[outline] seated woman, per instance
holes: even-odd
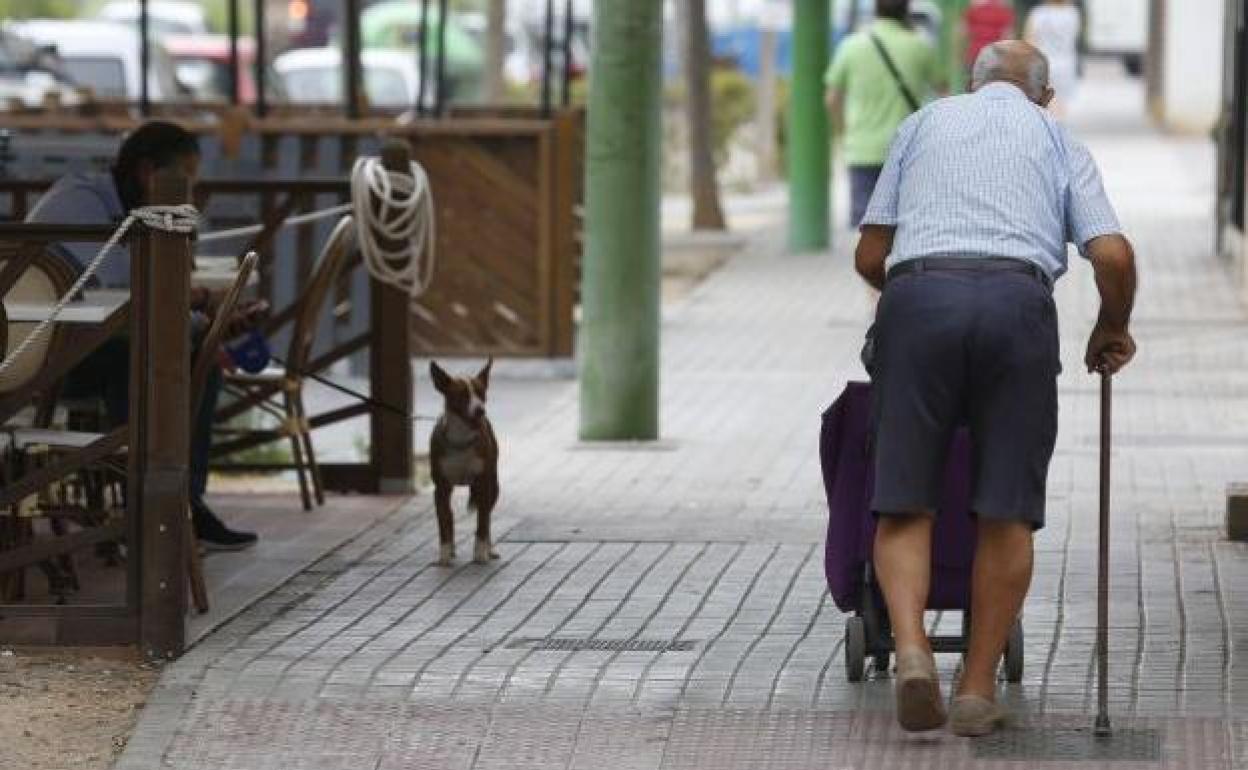
[[[193,181],[198,173],[200,153],[196,136],[169,122],[150,121],[135,129],[122,143],[115,163],[109,173],[73,173],[57,181],[32,209],[26,222],[66,224],[120,224],[130,210],[147,202],[156,171],[176,166]],[[212,426],[221,386],[221,371],[214,367],[192,426],[189,465],[189,492],[194,530],[201,545],[210,550],[239,550],[256,544],[255,533],[232,530],[205,503]],[[110,426],[122,425],[129,419],[129,338],[121,334],[102,345],[73,370],[66,379],[65,394],[70,397],[102,397]],[[94,278],[104,288],[130,288],[130,255],[124,242],[106,259]],[[52,247],[82,269],[97,254],[99,243],[56,243]],[[201,320],[211,315],[216,300],[208,290],[192,289],[193,328],[206,326]]]

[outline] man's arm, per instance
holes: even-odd
[[[1097,287],[1101,297],[1101,307],[1097,322],[1089,341],[1084,361],[1090,371],[1104,368],[1111,373],[1116,373],[1128,364],[1135,355],[1136,345],[1129,331],[1129,324],[1136,292],[1137,276],[1133,247],[1124,236],[1113,234],[1095,238],[1086,245],[1086,251],[1094,269]]]
[[[1101,369],[1114,374],[1128,364],[1135,355],[1136,345],[1128,330],[1134,300],[1137,280],[1133,247],[1121,233],[1121,226],[1105,192],[1099,171],[1088,149],[1063,129],[1061,134],[1066,147],[1070,173],[1066,206],[1067,240],[1080,246],[1080,253],[1092,262],[1102,302],[1098,320],[1089,340],[1085,361],[1089,371]]]
[[[882,291],[886,280],[885,262],[891,252],[896,228],[892,226],[878,225],[864,225],[861,229],[860,239],[855,254],[855,268],[860,276],[876,289]]]
[[[844,123],[844,115],[843,111],[844,103],[844,93],[840,89],[832,88],[827,88],[825,101],[828,112],[831,130],[834,136],[838,136],[842,135]]]

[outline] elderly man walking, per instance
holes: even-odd
[[[957,735],[978,736],[992,732],[1006,717],[995,701],[997,667],[1010,629],[1020,612],[1032,577],[1032,533],[1044,525],[1046,475],[1056,440],[1059,337],[1051,284],[1067,270],[1067,242],[1073,242],[1093,267],[1102,305],[1084,357],[1088,368],[1115,372],[1132,360],[1136,348],[1128,328],[1136,284],[1133,248],[1123,236],[1090,153],[1043,109],[1052,98],[1045,57],[1028,43],[1009,41],[986,47],[973,67],[973,93],[934,102],[908,119],[899,130],[864,220],[856,256],[857,272],[883,292],[876,317],[874,355],[876,482],[872,507],[880,519],[873,558],[897,644],[896,710],[903,729],[918,731],[949,725]],[[933,524],[951,432],[960,424],[969,424],[974,445],[972,505],[979,536],[972,579],[970,646],[951,711],[947,716],[923,619],[930,579]]]

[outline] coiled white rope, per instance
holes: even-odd
[[[351,183],[352,197],[361,253],[371,275],[377,280],[403,290],[413,302],[427,290],[433,279],[435,264],[435,218],[434,201],[427,174],[419,164],[411,162],[409,174],[388,171],[377,157],[358,158],[352,170]]]
[[[9,369],[47,330],[54,323],[100,268],[117,245],[137,221],[152,229],[170,233],[187,234],[193,233],[199,220],[199,214],[195,207],[189,204],[171,206],[147,206],[133,209],[112,235],[102,246],[95,256],[86,266],[77,280],[53,308],[48,317],[40,321],[32,331],[0,363],[0,375]]]

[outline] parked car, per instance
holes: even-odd
[[[165,38],[162,42],[175,65],[177,81],[188,89],[195,99],[206,101],[228,100],[230,95],[230,50],[229,37],[222,35],[185,36],[178,35]],[[241,37],[238,41],[238,79],[240,103],[248,105],[255,104],[257,97],[257,85],[255,65],[256,49],[254,39]],[[270,67],[267,72],[265,82],[267,100],[271,103],[285,100],[278,74]]]
[[[65,77],[76,86],[89,88],[97,98],[138,100],[140,96],[140,49],[139,35],[132,25],[108,22],[73,20],[32,20],[9,23],[6,29],[22,38],[56,53],[64,69]],[[176,82],[173,63],[163,46],[158,41],[152,41],[150,66],[147,74],[150,99],[154,101],[177,101],[185,98],[186,92]]]
[[[588,19],[574,14],[570,48],[571,74],[574,79],[581,77],[588,73],[590,57],[590,24]],[[533,80],[541,80],[544,64],[545,16],[531,15],[525,23],[526,34],[530,41],[528,63]],[[552,65],[558,73],[562,71],[561,57],[564,45],[565,21],[561,14],[554,19],[552,61]]]
[[[439,36],[438,26],[440,18],[435,3],[428,4],[428,30],[421,30],[422,10],[420,4],[405,0],[384,0],[370,6],[361,14],[360,27],[362,45],[366,49],[405,49],[409,58],[416,60],[422,47],[431,52],[428,60],[432,66]],[[480,97],[483,88],[485,63],[483,50],[454,15],[450,15],[446,28],[446,42],[445,71],[448,89],[448,100],[469,101]]]
[[[79,103],[81,99],[77,89],[65,74],[63,66],[54,53],[21,38],[4,28],[0,28],[0,110],[5,109],[15,100],[27,107],[36,107],[44,104],[49,95],[57,98],[62,105],[71,105]]]
[[[335,47],[297,49],[283,53],[274,60],[273,67],[280,79],[287,101],[296,104],[341,104],[344,100],[344,79],[342,51]],[[367,49],[362,52],[362,59],[365,96],[371,106],[390,109],[401,109],[414,106],[419,86],[419,74],[415,57],[410,51],[386,49]]]
[[[208,24],[204,10],[199,3],[186,0],[149,0],[148,7],[149,26],[155,38],[167,35],[199,35],[208,33]],[[102,6],[96,16],[98,20],[118,23],[139,24],[140,8],[139,0],[112,0]]]
[[[517,84],[527,84],[534,80],[533,61],[537,59],[531,39],[523,26],[517,23],[508,23],[504,31],[505,56],[504,61],[504,77],[509,82]],[[487,48],[488,22],[486,14],[479,12],[464,12],[456,15],[456,19],[482,52],[483,57]]]

